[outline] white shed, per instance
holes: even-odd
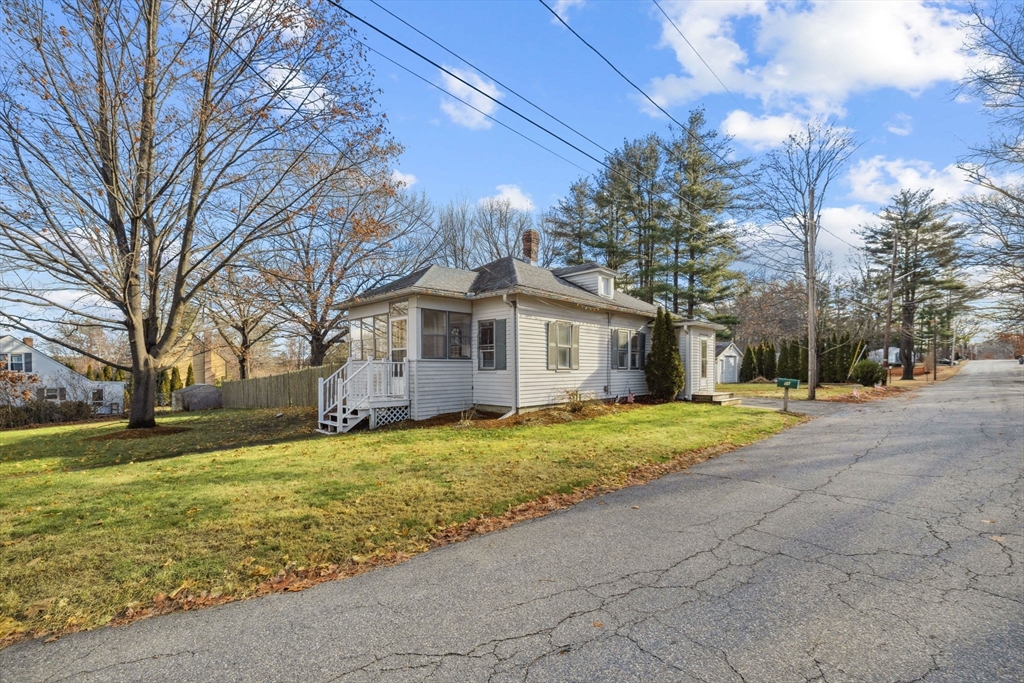
[[[716,352],[716,368],[717,382],[723,384],[739,382],[739,369],[742,362],[742,353],[738,347],[732,342],[719,342],[715,344]]]

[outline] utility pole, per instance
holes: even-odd
[[[937,344],[938,338],[935,318],[930,320],[933,334],[933,349],[932,347],[933,358],[932,381],[937,382]]]
[[[806,236],[805,257],[808,309],[807,313],[808,337],[808,400],[815,400],[816,394],[817,376],[816,321],[816,281],[815,260],[816,238],[814,189],[812,185],[809,189],[809,206],[805,224]]]
[[[894,227],[892,235],[893,247],[888,295],[886,326],[884,338],[883,353],[884,364],[887,369],[887,379],[889,374],[888,369],[890,364],[889,359],[889,350],[891,338],[891,324],[894,290],[897,255],[897,232]]]

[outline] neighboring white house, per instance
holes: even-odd
[[[716,342],[717,374],[716,379],[718,383],[739,383],[739,369],[742,362],[742,353],[735,343],[731,342]]]
[[[371,428],[403,419],[419,420],[472,408],[505,414],[567,402],[575,391],[591,398],[608,399],[647,394],[644,369],[656,307],[615,289],[616,271],[596,264],[550,269],[536,266],[538,235],[529,230],[523,238],[524,260],[508,256],[470,271],[432,265],[342,304],[349,314],[350,361],[333,376],[320,381],[319,429],[327,433],[344,432],[369,416]],[[714,392],[714,334],[723,327],[702,321],[679,321],[675,324],[687,381],[681,397]]]
[[[899,356],[900,348],[896,346],[890,346],[889,349],[889,358],[888,358],[890,366],[900,365],[900,360]],[[883,359],[883,349],[878,349],[868,352],[868,359],[881,363]]]
[[[30,388],[35,392],[37,399],[56,402],[79,401],[90,403],[98,414],[117,414],[123,411],[124,391],[124,382],[90,380],[81,374],[35,349],[31,338],[19,340],[11,335],[0,336],[0,365],[11,371],[34,375],[40,380]]]

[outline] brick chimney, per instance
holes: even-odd
[[[540,236],[536,230],[530,229],[523,233],[522,238],[523,258],[532,265],[537,265],[539,256]]]
[[[31,337],[26,337],[22,339],[23,343],[23,344],[30,347],[34,347],[34,339]]]

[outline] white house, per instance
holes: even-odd
[[[899,358],[900,348],[897,346],[890,346],[889,349],[888,359],[890,366],[895,366],[900,365],[900,356]],[[883,351],[881,348],[868,352],[868,359],[881,363],[883,360]]]
[[[90,380],[81,374],[35,349],[32,338],[19,340],[11,335],[0,336],[0,365],[9,370],[37,376],[39,382],[31,386],[37,399],[56,402],[79,401],[90,403],[98,414],[117,414],[123,412],[124,382]]]
[[[742,362],[743,352],[731,341],[729,342],[720,342],[716,343],[716,381],[723,384],[728,383],[739,383],[739,369]]]
[[[524,259],[505,257],[470,271],[432,265],[344,303],[350,326],[350,360],[337,373],[319,382],[319,430],[327,433],[344,432],[368,417],[371,428],[404,419],[419,420],[472,408],[504,414],[565,403],[575,391],[591,398],[606,399],[647,394],[644,369],[656,307],[617,290],[616,271],[593,263],[554,270],[536,266],[539,235],[529,230],[523,238]],[[714,334],[721,326],[701,321],[675,321],[681,355],[688,374],[682,397],[714,392]]]

